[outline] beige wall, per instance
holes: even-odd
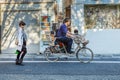
[[[44,2],[38,2],[36,1],[38,0],[34,0],[37,2],[31,3],[32,2],[28,3],[30,2],[25,2],[25,0],[24,1],[23,3],[19,3],[19,1],[20,0],[16,0],[18,1],[16,4],[13,0],[11,4],[5,2],[4,5],[2,2],[1,7],[2,7],[1,18],[1,22],[2,28],[1,26],[2,32],[1,30],[2,37],[1,35],[2,40],[1,45],[2,53],[14,53],[16,48],[16,45],[14,44],[15,40],[15,31],[16,31],[18,27],[19,21],[23,20],[27,25],[26,24],[25,31],[27,32],[28,38],[28,43],[27,41],[28,47],[27,45],[28,49],[28,53],[35,53],[39,52],[40,46],[39,47],[40,41],[40,15],[43,14],[49,13],[50,15],[54,16],[54,12],[53,9],[54,3],[52,1],[54,0],[47,0],[50,2],[47,2],[47,3],[43,1]],[[48,13],[47,8],[49,8],[49,12]]]

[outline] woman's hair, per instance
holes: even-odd
[[[63,23],[65,23],[71,20],[69,19],[71,18],[65,18],[63,21]]]
[[[26,24],[26,23],[22,21],[20,21],[19,26],[23,25],[24,27]]]

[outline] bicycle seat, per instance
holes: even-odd
[[[56,40],[55,41],[58,46],[59,44],[59,47],[62,47],[66,45],[66,44],[61,41],[60,38],[61,37],[56,37]]]
[[[61,48],[62,47],[65,45],[61,42],[58,42],[58,44]]]

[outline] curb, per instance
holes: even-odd
[[[120,58],[120,54],[94,54],[94,58]],[[31,53],[28,54],[24,57],[29,58],[45,58],[44,54],[33,53],[29,54]],[[2,53],[4,54],[0,54],[0,58],[16,58],[16,54],[12,54],[4,53],[6,54]],[[72,55],[74,56],[67,56],[70,58],[76,58],[76,55]]]

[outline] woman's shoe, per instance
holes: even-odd
[[[19,62],[21,65],[23,61],[23,59],[20,59]]]
[[[70,51],[69,54],[73,54],[74,52],[75,51]]]
[[[17,65],[21,64],[19,63],[19,59],[16,59],[16,65]]]

